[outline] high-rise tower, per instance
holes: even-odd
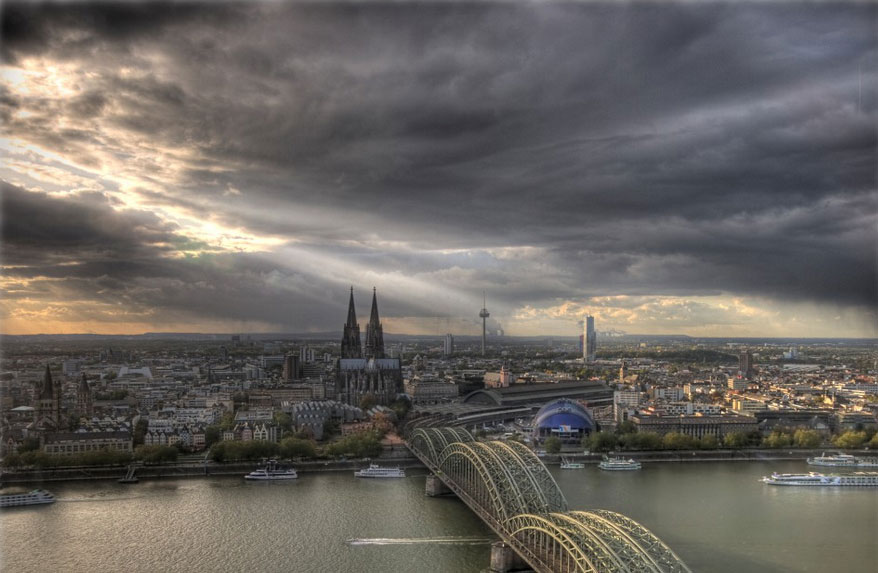
[[[481,352],[483,356],[486,354],[486,320],[490,315],[486,308],[486,297],[483,291],[483,307],[478,315],[482,318],[483,323],[482,342],[481,348]]]
[[[444,356],[451,356],[454,352],[454,339],[453,334],[449,333],[445,335],[444,346]]]
[[[596,355],[596,335],[594,327],[594,317],[590,315],[585,316],[583,338],[583,358],[585,362],[594,362]]]
[[[385,358],[383,335],[383,328],[380,322],[377,305],[377,299],[376,290],[373,286],[373,297],[370,318],[370,320],[366,328],[365,358]]]
[[[360,338],[359,324],[357,323],[353,293],[353,286],[351,289],[347,321],[344,326],[343,337],[341,344],[341,358],[362,358],[362,348]]]
[[[746,351],[739,354],[739,371],[742,378],[750,379],[753,375],[753,356],[750,351]]]

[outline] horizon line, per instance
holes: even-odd
[[[99,337],[164,336],[162,337],[185,336],[269,336],[337,335],[335,331],[291,332],[278,331],[224,332],[178,331],[147,331],[138,333],[100,333],[86,332],[64,333],[30,333],[26,334],[0,333],[0,337],[88,336]],[[683,337],[695,339],[765,339],[834,340],[849,340],[878,341],[878,336],[801,336],[789,335],[785,336],[735,335],[726,336],[716,335],[695,335],[680,333],[622,333],[608,338],[635,337]],[[579,335],[559,335],[547,334],[513,335],[487,335],[491,338],[543,338],[576,339]],[[387,332],[385,336],[436,337],[443,337],[448,334],[456,336],[480,339],[481,334],[460,334],[450,333],[418,334],[398,333]],[[342,331],[338,331],[339,337]]]

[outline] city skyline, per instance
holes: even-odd
[[[320,332],[340,330],[350,285],[362,296],[374,287],[381,293],[381,322],[386,333],[480,335],[484,291],[489,300],[488,328],[512,335],[578,336],[585,315],[594,316],[596,331],[704,336],[878,337],[878,195],[876,191],[876,10],[874,3],[619,4],[561,3],[348,4],[234,3],[33,4],[7,1],[2,9],[2,259],[0,333],[9,334],[187,332]]]

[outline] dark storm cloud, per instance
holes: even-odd
[[[876,5],[868,3],[809,4],[790,2],[774,4],[380,3],[239,4],[7,5],[3,8],[4,60],[12,62],[36,56],[78,63],[94,72],[80,96],[65,102],[20,99],[4,91],[0,103],[11,134],[70,152],[85,164],[101,164],[94,151],[100,141],[88,122],[98,121],[169,149],[198,150],[172,186],[145,172],[144,176],[164,189],[139,190],[143,199],[197,213],[203,209],[227,225],[302,241],[313,250],[342,261],[366,262],[376,272],[426,273],[452,284],[464,280],[478,289],[493,286],[510,306],[601,294],[682,295],[731,293],[876,308],[878,301],[876,278],[876,83]],[[228,255],[235,273],[210,275],[212,267],[162,261],[157,276],[198,282],[198,272],[238,294],[245,276],[269,280],[274,262],[247,255]],[[177,234],[156,220],[144,225],[129,246],[144,262],[164,255],[161,248],[145,246],[153,235]],[[532,246],[536,252],[508,259],[417,251],[421,249],[500,249]],[[55,251],[49,230],[27,252]],[[62,132],[55,120],[58,114],[86,124]],[[73,242],[69,252],[89,252],[95,246]],[[380,246],[386,241],[407,243],[409,251]],[[25,105],[34,115],[20,120],[14,115]],[[420,303],[410,302],[393,311],[416,311]]]
[[[342,296],[330,296],[334,286],[323,280],[279,265],[258,255],[210,254],[181,258],[168,256],[180,250],[199,248],[205,246],[178,234],[176,229],[144,211],[115,211],[101,194],[81,194],[73,198],[55,198],[3,183],[1,199],[4,277],[13,284],[2,294],[6,301],[21,297],[51,300],[89,301],[123,305],[131,311],[169,320],[179,313],[231,320],[262,320],[302,328],[336,314],[341,318]],[[16,281],[32,281],[27,290],[20,290]],[[291,298],[307,304],[290,305]]]
[[[51,198],[44,194],[25,191],[2,181],[2,240],[4,248],[4,265],[22,265],[51,262],[64,263],[79,262],[108,255],[118,262],[145,254],[151,257],[173,247],[164,248],[148,246],[163,243],[174,243],[178,247],[186,244],[170,225],[162,222],[153,214],[145,212],[127,212],[123,215],[116,213],[105,196],[98,193],[87,193],[68,198]]]

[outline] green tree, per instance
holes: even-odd
[[[334,457],[344,456],[361,457],[376,457],[381,454],[382,448],[378,434],[372,430],[351,435],[341,439],[328,445],[326,449],[327,454]]]
[[[754,430],[747,433],[746,432],[747,442],[748,447],[758,447],[762,444],[763,438],[762,433],[758,430]]]
[[[221,428],[217,425],[210,425],[205,428],[205,445],[208,449],[214,444],[222,440],[222,432]]]
[[[718,448],[718,441],[717,436],[709,434],[702,437],[698,442],[698,448],[705,450],[713,450]]]
[[[145,435],[148,429],[148,420],[141,416],[137,423],[135,425],[133,432],[133,445],[136,447],[143,444],[144,442]]]
[[[763,440],[763,446],[771,448],[787,448],[792,444],[793,438],[788,434],[777,430],[773,432]]]
[[[178,448],[172,446],[150,445],[141,445],[136,448],[134,454],[134,458],[142,461],[146,463],[159,463],[176,462],[179,452]]]
[[[214,444],[211,448],[208,455],[213,460],[217,462],[236,460],[256,460],[273,457],[278,455],[280,448],[278,444],[262,440],[253,440],[249,441],[224,441]]]
[[[20,443],[17,452],[21,454],[32,451],[38,451],[40,448],[40,442],[39,438],[31,436],[26,438]]]
[[[676,450],[682,450],[693,449],[696,445],[696,441],[693,437],[686,434],[674,432],[670,432],[662,437],[662,445],[665,449]]]
[[[860,448],[866,441],[866,433],[862,431],[849,430],[838,436],[832,441],[837,447],[847,449],[853,449]]]
[[[360,401],[359,405],[360,409],[365,411],[373,408],[376,404],[376,400],[373,394],[367,392]]]
[[[814,448],[819,446],[823,442],[821,434],[815,430],[799,429],[795,431],[793,438],[793,442],[796,447],[807,448]]]
[[[878,449],[878,433],[876,433],[869,442],[868,444],[871,449]]]
[[[620,435],[630,433],[637,433],[637,426],[633,421],[629,420],[625,420],[618,425],[616,429],[616,434]]]
[[[590,436],[588,444],[591,451],[604,452],[610,451],[616,448],[617,443],[617,439],[614,434],[605,432],[596,432]]]
[[[544,445],[545,451],[550,454],[556,454],[560,453],[562,446],[562,442],[557,436],[551,436],[545,440]]]
[[[2,462],[2,466],[8,468],[15,468],[23,466],[23,462],[20,455],[14,452],[8,454],[3,458]]]
[[[411,409],[411,401],[405,397],[401,397],[394,402],[389,406],[395,413],[397,417],[397,420],[402,421]]]
[[[291,416],[285,412],[279,411],[275,411],[273,415],[273,420],[276,426],[283,430],[284,433],[291,433],[293,429],[293,425]]]
[[[286,458],[301,458],[312,459],[316,457],[316,446],[314,442],[310,440],[301,439],[293,437],[289,437],[284,439],[280,442],[279,449],[280,456]]]
[[[748,444],[749,439],[746,433],[740,432],[732,432],[725,435],[723,439],[723,443],[726,447],[734,449],[740,449],[746,447]]]
[[[235,424],[235,416],[233,412],[225,412],[222,417],[220,421],[220,428],[223,430],[230,430],[234,428]]]
[[[639,432],[635,433],[626,433],[619,437],[618,443],[621,448],[629,450],[643,450],[648,451],[661,449],[663,444],[662,437],[652,432]]]

